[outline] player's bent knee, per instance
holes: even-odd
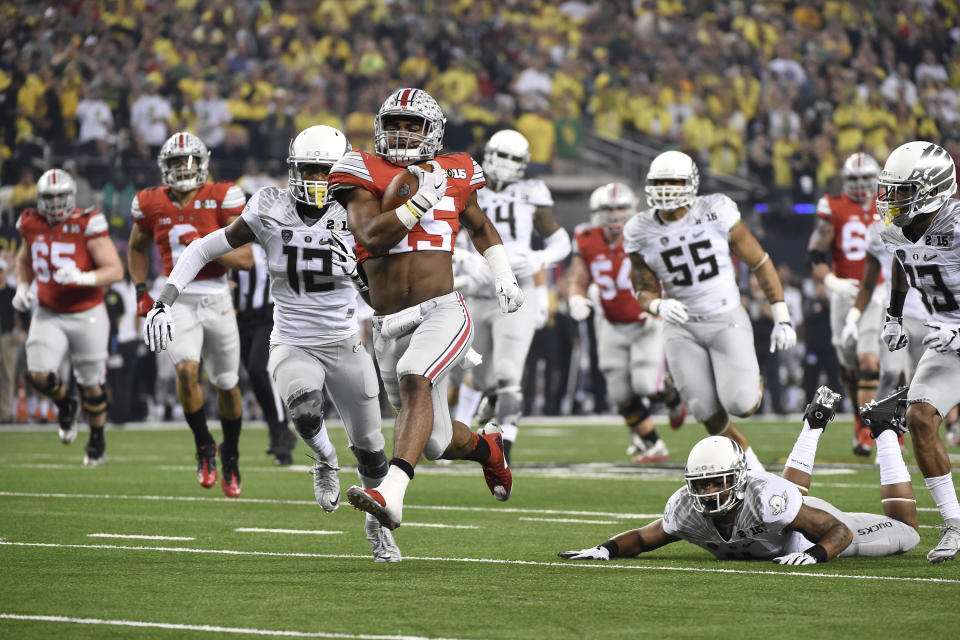
[[[451,443],[452,439],[451,437],[440,438],[435,434],[428,439],[423,452],[424,457],[430,460],[435,460],[441,457]]]
[[[225,392],[231,391],[238,387],[239,377],[237,372],[233,372],[229,373],[222,373],[211,377],[211,382],[218,391]]]
[[[61,381],[58,375],[52,372],[29,372],[28,376],[28,380],[33,387],[41,393],[49,396],[53,396],[60,392],[61,386]]]
[[[350,447],[358,461],[358,471],[361,476],[372,478],[381,478],[386,476],[389,468],[389,464],[383,450],[369,451],[356,447]]]
[[[305,439],[310,439],[318,433],[323,423],[323,414],[324,399],[321,390],[312,389],[287,402],[290,417],[298,433]]]
[[[94,388],[82,388],[82,407],[85,413],[89,417],[94,417],[102,414],[107,411],[108,403],[108,399],[104,390],[98,386]]]
[[[633,426],[642,422],[651,415],[650,406],[650,399],[639,396],[633,396],[624,403],[618,406],[618,412],[624,419],[628,425]]]

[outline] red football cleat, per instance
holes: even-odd
[[[482,466],[485,480],[491,492],[498,501],[508,501],[512,491],[512,475],[504,455],[502,435],[499,426],[490,421],[476,435],[486,440],[490,449],[490,457]]]
[[[221,445],[220,449],[221,465],[222,469],[221,486],[223,493],[228,497],[236,498],[240,495],[242,488],[242,483],[238,467],[238,460],[239,456],[237,452],[224,452]]]
[[[671,428],[675,430],[681,428],[684,424],[687,413],[687,409],[685,403],[680,402],[677,406],[670,409],[669,414],[669,423]]]
[[[196,457],[198,462],[197,467],[197,479],[200,485],[206,488],[210,488],[216,483],[218,476],[216,465],[216,455],[217,449],[215,444],[211,443],[202,446],[197,449]]]

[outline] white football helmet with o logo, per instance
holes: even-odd
[[[158,156],[158,164],[161,171],[163,184],[175,190],[182,192],[188,192],[200,187],[207,181],[210,153],[206,146],[199,137],[188,132],[175,132],[162,146]],[[171,166],[172,159],[188,157],[186,165],[175,167]]]
[[[626,184],[619,182],[611,182],[600,187],[593,191],[589,199],[589,205],[591,213],[591,223],[596,226],[602,226],[608,233],[619,234],[627,221],[636,211],[638,200],[635,194]]]
[[[405,166],[433,159],[441,150],[446,119],[437,102],[425,90],[414,88],[404,88],[393,92],[381,106],[374,123],[374,144],[376,154],[384,157],[394,164]],[[395,118],[406,118],[419,119],[423,122],[421,132],[389,131],[385,128],[385,124]]]
[[[327,188],[327,180],[308,180],[303,178],[303,166],[318,165],[324,168],[324,173],[329,174],[331,167],[351,148],[345,134],[335,128],[324,125],[316,125],[303,130],[290,142],[287,161],[288,167],[288,185],[291,194],[296,201],[319,208],[324,207]]]
[[[685,207],[689,207],[693,202],[699,190],[699,171],[692,158],[686,154],[678,151],[667,151],[656,156],[651,163],[647,174],[645,190],[650,206],[656,209],[670,211]],[[662,181],[682,181],[682,184],[661,184]]]
[[[938,211],[957,190],[955,163],[949,153],[943,148],[931,142],[915,141],[900,146],[891,153],[879,175],[876,205],[878,213],[887,225],[892,224],[902,227],[910,224],[916,216]]]
[[[875,192],[880,167],[876,160],[868,154],[858,152],[850,156],[844,163],[842,168],[843,188],[849,197],[858,202],[864,202]]]
[[[41,175],[37,184],[38,210],[47,220],[51,226],[58,224],[68,217],[76,209],[76,183],[70,174],[61,169],[50,169]]]
[[[699,512],[711,517],[725,514],[741,503],[744,497],[747,475],[747,461],[743,450],[734,440],[721,436],[710,436],[700,441],[692,448],[687,461],[684,475],[687,485],[688,494],[693,498],[693,508]]]
[[[528,141],[520,132],[512,129],[506,129],[494,133],[485,146],[483,166],[485,177],[493,190],[500,191],[508,185],[523,179],[530,158]]]

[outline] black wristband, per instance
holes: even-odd
[[[144,283],[134,285],[137,297],[138,298],[144,293],[148,291],[148,286]]]
[[[903,313],[903,308],[907,292],[903,291],[899,291],[894,289],[895,290],[891,290],[890,303],[887,312],[890,315],[896,317],[902,317]]]
[[[610,558],[618,557],[619,553],[619,546],[616,542],[612,540],[608,540],[599,546],[608,550]]]
[[[821,545],[817,544],[812,547],[806,550],[806,553],[812,557],[817,560],[818,563],[825,563],[828,559],[826,551]]]

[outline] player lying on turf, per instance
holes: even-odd
[[[807,496],[818,441],[828,422],[833,419],[839,396],[824,385],[805,411],[803,428],[788,459],[782,477],[766,472],[747,472],[744,453],[736,441],[714,435],[698,442],[690,452],[685,470],[686,486],[676,491],[666,505],[663,517],[643,527],[622,533],[595,547],[558,553],[561,558],[575,560],[604,560],[633,557],[683,539],[710,551],[717,559],[772,560],[780,564],[803,565],[822,563],[836,557],[880,557],[904,553],[918,545],[916,502],[897,438],[904,428],[906,388],[861,408],[861,415],[875,436],[881,476],[881,498],[884,515],[843,512],[822,499]]]

